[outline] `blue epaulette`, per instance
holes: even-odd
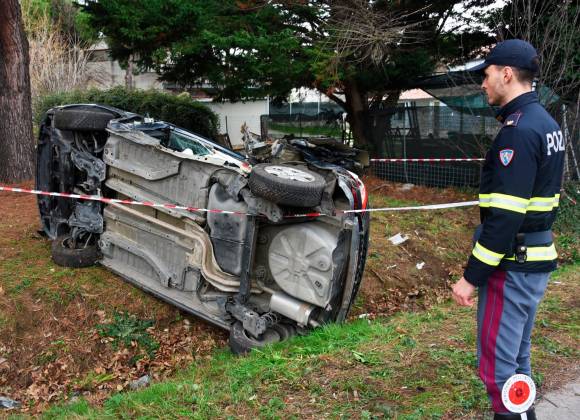
[[[511,114],[506,118],[504,122],[503,127],[515,127],[517,126],[519,121],[523,114],[521,111],[514,112],[516,113]]]

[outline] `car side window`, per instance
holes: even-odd
[[[179,152],[183,152],[189,150],[195,155],[201,156],[210,154],[210,150],[193,139],[182,135],[172,130],[169,136],[169,141],[167,147],[171,149]]]

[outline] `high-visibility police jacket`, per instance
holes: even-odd
[[[531,272],[549,272],[556,268],[557,253],[552,242],[527,247],[527,261],[523,263],[516,262],[514,256],[517,234],[550,230],[556,216],[560,194],[565,152],[564,139],[560,127],[538,101],[536,92],[528,92],[514,99],[499,110],[497,118],[503,125],[486,156],[481,175],[479,202],[482,227],[481,233],[474,246],[464,273],[465,279],[476,286],[484,284],[489,276],[498,268],[508,271]]]

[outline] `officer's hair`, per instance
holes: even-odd
[[[515,67],[510,66],[514,73],[516,78],[520,83],[524,83],[532,85],[535,77],[537,73],[531,70]],[[533,58],[533,62],[539,69],[539,61],[538,57]]]
[[[514,67],[512,67],[513,72],[517,80],[522,83],[528,84],[532,84],[535,76],[535,72],[531,71],[531,70]]]

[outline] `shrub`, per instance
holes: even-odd
[[[554,229],[558,234],[557,246],[561,260],[566,260],[577,263],[580,262],[580,224],[578,221],[580,218],[580,204],[577,203],[580,201],[580,182],[576,181],[568,181],[564,186],[560,200],[558,215],[554,225]]]
[[[83,91],[77,90],[47,95],[40,99],[34,111],[35,121],[38,125],[44,113],[50,108],[61,105],[75,103],[94,103],[112,106],[121,109],[168,122],[206,137],[215,138],[218,132],[218,116],[207,107],[184,95],[177,96],[152,90],[129,90],[120,86],[107,90],[92,89]]]
[[[118,350],[121,345],[129,348],[136,346],[145,350],[149,358],[153,358],[159,347],[159,343],[154,339],[147,330],[155,325],[153,320],[142,320],[133,315],[129,315],[127,312],[119,313],[117,312],[113,314],[113,321],[110,323],[97,325],[96,330],[101,337],[108,337],[112,339],[111,343],[114,349]]]
[[[580,182],[576,181],[567,181],[564,185],[560,200],[558,215],[554,227],[558,232],[571,234],[577,238],[580,237],[580,223],[577,222],[580,218],[580,207],[577,202],[580,201]]]
[[[59,2],[58,16],[50,14],[55,2],[34,0],[20,0],[23,23],[26,31],[29,45],[31,93],[32,101],[35,106],[42,97],[55,92],[79,89],[91,82],[100,83],[103,79],[103,71],[90,66],[89,57],[85,50],[89,47],[89,43],[75,35],[78,28],[72,27],[66,27],[66,22],[74,21],[80,12],[73,6],[72,2]]]

